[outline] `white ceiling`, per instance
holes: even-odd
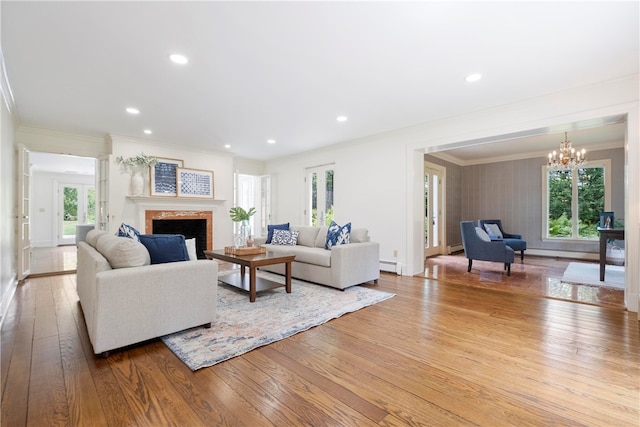
[[[511,103],[570,88],[637,74],[639,70],[639,2],[503,2],[92,2],[16,2],[1,1],[2,48],[20,125],[98,136],[112,134],[222,150],[227,143],[238,157],[270,159],[429,121]],[[555,148],[564,135],[553,135],[548,149],[539,140],[507,145],[540,152]],[[178,51],[191,60],[185,67],[171,63],[167,56]],[[609,125],[604,140],[620,139],[620,125]],[[465,83],[465,75],[479,71],[484,78],[475,84]],[[124,110],[131,105],[141,110],[138,116],[129,116]],[[462,162],[479,154],[458,152]],[[348,122],[336,122],[338,115],[348,115]],[[575,146],[584,144],[570,134]],[[142,132],[147,128],[154,132],[150,137]]]

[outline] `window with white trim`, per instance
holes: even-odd
[[[548,169],[543,165],[543,224],[542,239],[557,240],[592,240],[598,238],[597,227],[599,223],[601,212],[610,210],[611,181],[610,160],[589,161],[581,168],[573,170],[561,171]]]

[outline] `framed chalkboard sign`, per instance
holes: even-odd
[[[160,158],[156,157],[157,163],[151,167],[150,174],[150,186],[151,196],[177,197],[177,168],[185,166],[183,160],[176,159]]]

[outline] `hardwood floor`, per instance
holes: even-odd
[[[532,295],[624,309],[624,290],[605,287],[564,283],[561,279],[569,263],[576,261],[587,264],[589,261],[526,255],[523,262],[516,256],[516,262],[511,265],[511,276],[506,276],[501,264],[493,262],[474,261],[471,272],[467,272],[468,262],[463,253],[448,255],[441,255],[426,259],[424,277],[476,287],[496,290],[527,295]]]
[[[32,276],[40,276],[58,274],[64,274],[75,273],[77,265],[77,250],[75,245],[64,245],[53,247],[39,247],[31,249],[30,271]]]
[[[476,425],[497,426],[585,425],[594,426],[638,426],[640,398],[640,329],[636,314],[617,308],[592,305],[418,277],[403,277],[384,273],[375,288],[396,293],[395,297],[214,366],[193,373],[161,342],[156,340],[114,353],[109,359],[94,358],[75,290],[75,274],[32,278],[20,286],[2,327],[1,360],[2,398],[1,422],[3,426],[38,426],[61,425],[84,426],[285,426],[289,425],[336,426]]]

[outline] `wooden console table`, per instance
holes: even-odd
[[[604,228],[598,227],[597,229],[600,235],[599,258],[600,270],[599,268],[600,276],[600,281],[604,281],[605,276],[606,254],[607,240],[610,239],[624,240],[624,228]]]

